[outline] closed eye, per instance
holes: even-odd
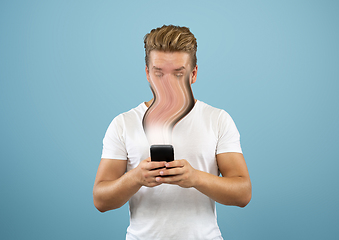
[[[160,72],[155,72],[155,76],[158,77],[162,77],[164,74]]]

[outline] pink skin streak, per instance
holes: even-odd
[[[166,76],[159,80],[154,81],[150,79],[150,86],[153,93],[154,100],[153,102],[146,112],[143,119],[143,124],[145,132],[150,143],[155,144],[160,144],[169,143],[171,140],[171,134],[173,129],[178,122],[191,111],[194,106],[194,98],[189,80],[189,76],[178,78]]]

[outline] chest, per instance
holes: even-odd
[[[174,128],[172,132],[172,143],[174,150],[175,159],[185,159],[195,168],[204,171],[212,173],[217,175],[218,171],[215,157],[218,140],[218,135],[217,130],[212,122],[204,121],[199,121],[195,118],[187,117],[178,123]],[[143,160],[150,156],[150,145],[144,132],[142,125],[140,120],[140,124],[134,124],[134,127],[126,129],[125,140],[128,156],[128,170],[135,168]]]

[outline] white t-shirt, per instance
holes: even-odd
[[[222,239],[216,217],[215,201],[211,199],[194,188],[182,188],[176,185],[163,184],[153,188],[143,187],[129,200],[130,214],[130,225],[127,230],[126,240],[156,240],[171,239],[175,240]],[[237,152],[242,153],[239,133],[230,115],[223,110],[212,107],[198,100],[193,109],[174,127],[172,137],[175,159],[186,159],[193,168],[219,176],[219,172],[216,160],[216,154],[227,152]],[[102,158],[127,160],[127,171],[137,167],[140,162],[150,156],[150,147],[142,126],[142,120],[147,108],[144,102],[139,106],[114,118],[107,131],[103,141]]]

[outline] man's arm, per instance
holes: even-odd
[[[248,204],[251,198],[252,191],[250,179],[247,167],[243,155],[240,153],[222,153],[217,155],[217,163],[222,176],[222,177],[194,169],[186,160],[177,160],[166,164],[167,168],[175,167],[173,168],[160,171],[160,175],[173,175],[169,177],[157,177],[156,180],[160,183],[165,183],[176,184],[182,187],[193,187],[214,200],[222,204],[244,207]]]
[[[162,184],[155,181],[155,177],[159,174],[160,170],[154,170],[152,169],[164,167],[165,162],[151,162],[150,158],[144,160],[135,168],[126,173],[127,161],[125,160],[105,159],[101,159],[98,169],[93,189],[93,199],[95,207],[101,212],[103,212],[121,207],[143,186],[153,187]]]

